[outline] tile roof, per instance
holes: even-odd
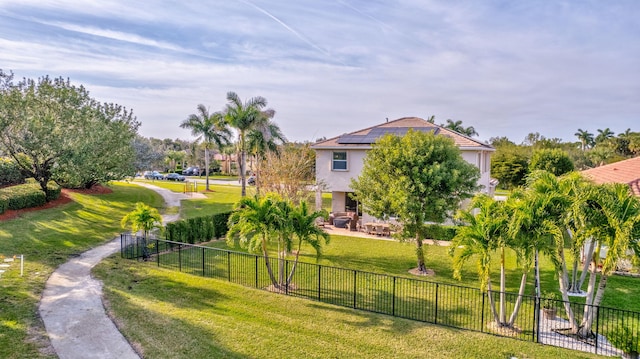
[[[605,183],[621,183],[628,184],[635,195],[640,197],[640,157],[633,158],[594,168],[582,171],[581,173],[592,179],[596,183],[600,184]]]
[[[408,129],[427,131],[433,131],[437,134],[443,135],[452,138],[457,146],[463,148],[468,148],[483,149],[493,151],[493,147],[480,141],[438,125],[429,122],[421,118],[415,117],[406,117],[383,123],[382,124],[338,136],[313,144],[310,148],[317,149],[331,149],[344,147],[369,149],[372,143],[378,138],[387,133],[394,133],[400,135],[406,133]]]

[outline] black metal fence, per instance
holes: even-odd
[[[569,323],[564,316],[559,315],[554,319],[547,319],[541,306],[542,301],[533,296],[522,295],[519,311],[512,327],[495,327],[490,298],[494,302],[498,313],[502,311],[508,321],[518,299],[518,294],[494,292],[489,294],[476,288],[432,282],[424,280],[300,262],[297,266],[291,284],[278,291],[287,295],[315,300],[336,305],[446,326],[482,332],[604,355],[619,355],[623,352],[615,348],[614,344],[638,349],[638,333],[640,329],[640,313],[605,307],[591,307],[578,303],[570,303],[579,324],[586,308],[595,312],[592,338],[585,340],[568,335]],[[268,259],[273,269],[282,264],[287,274],[294,262],[288,259],[281,263],[275,258],[266,259],[262,256],[183,243],[156,239],[146,240],[126,234],[121,234],[121,253],[123,258],[153,260],[159,266],[195,275],[221,279],[253,288],[274,290],[264,262]],[[563,313],[564,302],[560,300],[551,300],[558,313]],[[500,296],[505,307],[500,308]]]

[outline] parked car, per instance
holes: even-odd
[[[182,174],[186,176],[195,176],[199,175],[200,171],[199,167],[189,167],[183,171]]]
[[[179,181],[185,181],[185,176],[175,173],[168,173],[165,178],[166,180]]]
[[[247,178],[247,184],[250,185],[255,185],[256,183],[256,179],[255,175],[252,175]]]
[[[164,175],[163,175],[157,171],[145,171],[143,175],[145,179],[158,180],[162,180],[165,178]]]

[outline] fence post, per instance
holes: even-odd
[[[599,325],[599,321],[600,313],[599,306],[595,306],[597,307],[592,307],[595,311],[596,309],[596,324],[595,343],[595,353],[597,356],[598,352],[598,343]]]
[[[181,271],[181,249],[182,245],[180,244],[179,243],[178,250],[178,254],[179,268],[180,273]]]
[[[202,251],[202,276],[205,277],[205,249],[203,246]]]
[[[259,256],[255,255],[255,288],[258,288],[258,257]]]
[[[438,310],[439,292],[439,285],[440,284],[436,283],[435,304],[434,323],[435,324],[437,324],[438,318]]]
[[[317,265],[318,269],[318,301],[322,300],[321,299],[321,273],[322,267],[321,265]]]
[[[286,295],[290,294],[288,292],[289,284],[287,279],[289,274],[289,270],[288,269],[289,265],[289,261],[285,259],[285,274],[284,278],[285,282],[285,295]]]
[[[393,279],[392,300],[392,316],[395,316],[396,297],[396,278],[394,275]]]
[[[156,237],[156,258],[157,266],[160,267],[160,263],[159,246],[159,241]]]
[[[357,309],[357,272],[355,269],[353,272],[353,308],[356,309]]]
[[[533,322],[534,327],[532,333],[532,341],[538,343],[540,342],[539,334],[540,332],[540,297],[536,295],[534,305],[534,324]]]
[[[229,283],[231,280],[231,271],[230,258],[230,254],[231,254],[228,250],[227,253],[227,261],[228,279]]]

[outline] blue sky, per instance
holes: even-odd
[[[142,124],[139,132],[147,137],[191,139],[190,133],[178,126],[201,102],[215,112],[225,107],[227,91],[235,91],[243,99],[262,95],[276,112],[275,120],[290,140],[305,141],[324,136],[331,137],[406,116],[435,117],[438,124],[453,119],[475,127],[483,141],[495,136],[506,136],[519,144],[530,131],[573,141],[578,127],[592,132],[607,126],[616,133],[629,129],[640,130],[640,0],[533,1],[529,0],[497,1],[347,1],[234,1],[102,1],[0,0],[0,68],[21,77],[62,76],[88,88],[92,96],[103,102],[114,102],[132,109]]]

